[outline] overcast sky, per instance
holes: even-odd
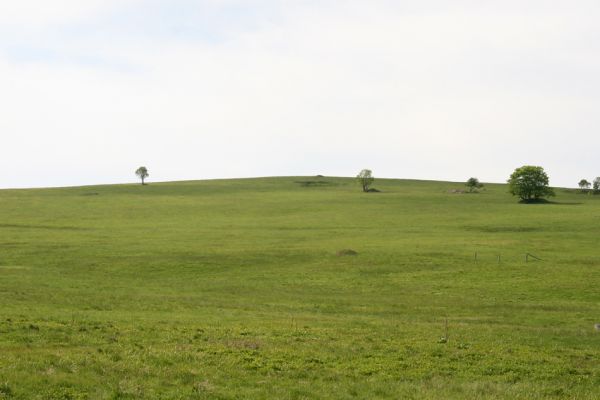
[[[503,182],[518,165],[529,164],[545,166],[553,185],[574,186],[582,177],[591,180],[600,174],[600,1],[496,0],[255,0],[0,0],[0,187],[57,186],[135,181],[134,170],[141,165],[148,166],[151,181],[285,175],[356,175],[362,167],[372,169],[376,177],[435,179],[465,181],[470,175],[489,182]]]

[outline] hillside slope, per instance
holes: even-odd
[[[594,399],[600,391],[600,333],[593,329],[600,319],[600,197],[559,189],[553,204],[521,205],[500,185],[489,185],[479,194],[451,193],[463,184],[443,182],[377,180],[374,186],[383,192],[363,194],[351,178],[282,177],[272,178],[0,191],[0,399],[161,398],[169,399],[302,398],[567,398]],[[335,254],[345,248],[358,252],[354,257]],[[524,260],[527,252],[543,260]]]

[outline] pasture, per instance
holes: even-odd
[[[478,194],[450,193],[465,186],[459,183],[377,179],[374,185],[382,193],[362,193],[353,179],[322,177],[265,178],[0,191],[0,399],[466,399],[597,399],[600,392],[600,333],[593,328],[600,320],[600,197],[559,188],[552,204],[519,204],[504,185],[489,184]],[[336,254],[343,249],[355,250],[357,255]],[[541,259],[524,260],[527,252]]]

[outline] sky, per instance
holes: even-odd
[[[596,0],[445,0],[52,0],[0,1],[0,187],[42,187],[134,182],[137,166],[147,166],[151,181],[299,175],[355,176],[362,168],[370,168],[376,177],[463,181],[474,175],[484,182],[503,182],[520,165],[543,165],[552,185],[574,187],[582,177],[590,181],[600,174],[600,3]]]

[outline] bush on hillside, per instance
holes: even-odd
[[[469,193],[477,192],[477,190],[482,188],[485,186],[477,179],[479,178],[472,177],[468,179],[468,181],[464,184],[468,187]]]

